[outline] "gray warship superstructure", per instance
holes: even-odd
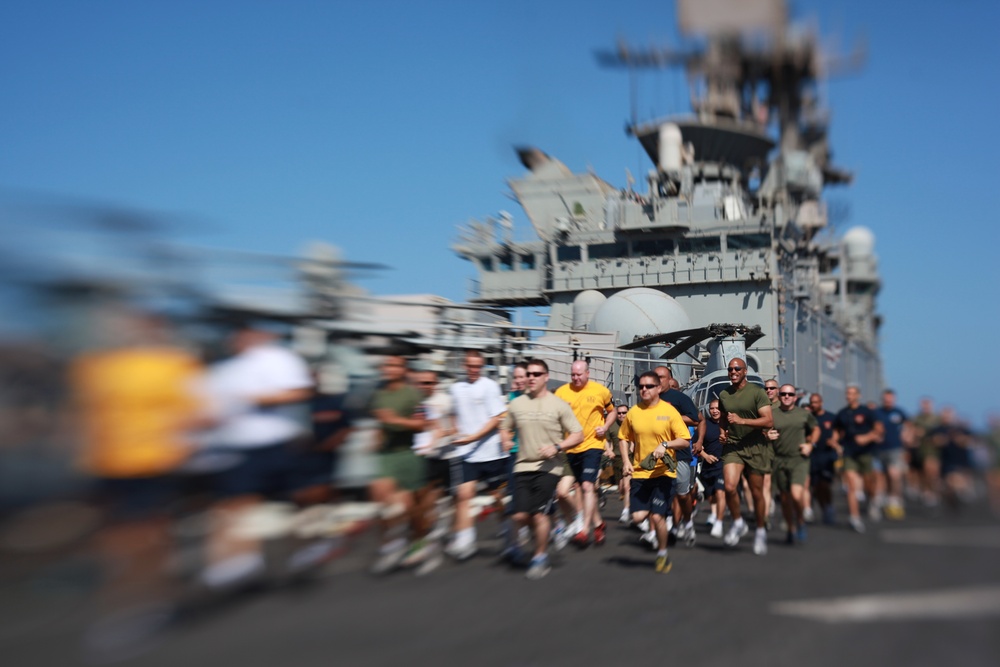
[[[733,348],[711,342],[715,322],[739,323],[726,331],[753,329],[756,333],[746,342],[748,362],[759,377],[774,377],[803,389],[840,396],[846,384],[858,384],[866,396],[874,396],[883,387],[876,299],[880,286],[872,232],[857,226],[838,236],[830,229],[824,187],[851,182],[851,174],[831,164],[827,114],[820,104],[817,84],[839,64],[820,51],[815,33],[788,25],[783,1],[734,2],[715,1],[677,2],[681,34],[699,38],[680,50],[635,50],[623,44],[597,56],[602,65],[628,67],[684,66],[691,86],[693,116],[629,123],[628,132],[641,143],[652,164],[642,191],[615,187],[592,172],[574,173],[560,161],[531,146],[517,149],[527,173],[508,182],[536,233],[536,241],[513,242],[509,213],[468,226],[452,249],[475,264],[478,274],[472,302],[504,307],[549,306],[548,326],[592,334],[616,334],[614,369],[600,378],[628,394],[632,377],[648,359],[668,358],[680,380],[690,389],[713,368],[712,351]],[[688,337],[685,349],[669,350],[682,336],[663,335],[703,328],[708,341]],[[643,338],[652,342],[638,350],[647,356],[628,359]],[[841,67],[858,59],[840,59]]]

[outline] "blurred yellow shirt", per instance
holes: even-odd
[[[145,477],[169,473],[188,457],[191,445],[187,431],[201,410],[193,388],[203,369],[198,361],[185,352],[167,347],[149,347],[114,350],[82,355],[74,363],[70,373],[70,380],[83,431],[82,467],[91,474],[103,477]]]
[[[567,451],[567,453],[576,454],[592,449],[605,449],[606,438],[598,438],[595,432],[596,428],[604,425],[607,413],[615,410],[610,389],[593,381],[589,381],[581,390],[574,390],[570,384],[561,385],[554,393],[569,404],[578,420],[583,428],[584,439],[581,444]]]

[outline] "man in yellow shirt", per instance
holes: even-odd
[[[689,448],[691,435],[679,412],[671,405],[660,399],[660,382],[655,372],[649,371],[639,377],[639,404],[631,408],[619,428],[619,445],[623,463],[623,474],[632,477],[630,504],[633,522],[640,523],[648,517],[657,539],[657,554],[655,568],[658,573],[668,573],[672,567],[667,552],[666,515],[668,511],[673,482],[676,477],[676,450]],[[651,468],[641,466],[645,459],[651,456],[655,463]],[[629,456],[630,443],[634,449]]]
[[[567,458],[576,481],[576,487],[582,498],[582,516],[573,539],[574,544],[582,548],[588,545],[591,525],[594,530],[594,543],[601,546],[606,540],[606,525],[600,515],[597,502],[596,489],[602,454],[611,448],[606,438],[607,432],[617,418],[611,393],[609,389],[589,379],[589,364],[580,359],[571,364],[571,381],[555,390],[555,395],[568,403],[583,428],[583,442],[567,451]]]

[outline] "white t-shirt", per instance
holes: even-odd
[[[480,377],[476,382],[471,384],[467,381],[457,381],[449,388],[453,399],[457,430],[459,434],[470,434],[479,431],[487,421],[505,412],[505,402],[498,384],[490,378]],[[503,450],[498,429],[494,430],[482,438],[469,444],[456,447],[456,455],[470,462],[480,462],[491,461],[507,457],[508,453]]]
[[[433,443],[433,431],[429,430],[414,435],[414,443],[413,448],[417,453],[425,455],[429,458],[440,458],[444,459],[451,458],[454,454],[454,448],[449,445],[451,438],[440,438],[441,442]],[[453,402],[451,396],[447,393],[438,391],[424,401],[423,405],[427,420],[439,420],[447,416],[451,416],[453,412],[452,406]],[[435,445],[435,450],[425,454],[422,450]]]
[[[289,390],[309,388],[313,385],[307,364],[297,355],[288,349],[272,344],[266,344],[251,348],[230,359],[215,364],[208,371],[205,386],[210,402],[221,409],[221,423],[207,435],[206,444],[218,447],[247,449],[273,445],[296,437],[305,433],[309,422],[309,402],[282,406],[260,407],[255,404],[256,397]]]

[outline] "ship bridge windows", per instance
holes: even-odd
[[[673,240],[669,239],[641,239],[641,240],[632,240],[633,256],[656,256],[673,255],[675,250],[675,244]]]
[[[563,262],[580,261],[581,257],[581,248],[578,246],[558,246],[556,254],[557,261]]]
[[[720,237],[694,237],[682,239],[678,242],[678,247],[681,253],[694,253],[721,252],[721,241]]]
[[[771,247],[771,238],[769,234],[765,233],[749,233],[747,234],[729,234],[726,239],[727,249],[731,250],[752,249],[763,249]]]
[[[618,243],[595,244],[588,246],[588,255],[590,259],[612,259],[628,257],[628,243],[620,242]]]
[[[483,271],[490,272],[494,270],[494,264],[492,256],[485,256],[483,257],[479,257],[478,260],[480,266]]]
[[[498,256],[498,261],[497,265],[500,272],[509,272],[514,270],[514,259],[511,253],[505,253]]]
[[[519,254],[520,264],[520,268],[524,270],[534,270],[536,267],[536,261],[535,254]]]

